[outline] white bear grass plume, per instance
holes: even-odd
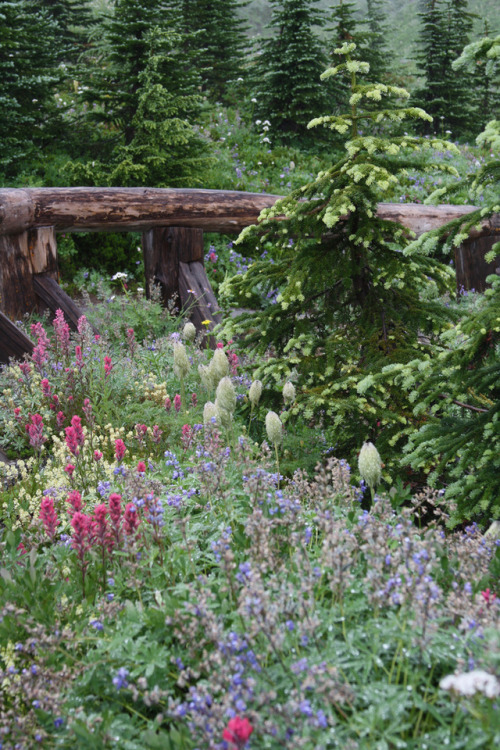
[[[288,405],[294,402],[296,397],[296,390],[293,384],[289,380],[284,385],[282,393],[285,405]]]
[[[369,510],[376,486],[379,484],[382,474],[382,461],[377,449],[371,442],[365,442],[361,449],[358,460],[358,466],[361,477],[369,487],[371,497],[361,504],[364,510]]]
[[[283,436],[283,428],[281,420],[277,414],[273,411],[268,411],[265,422],[267,435],[270,443],[274,445],[276,458],[278,481],[278,489],[279,487],[280,474],[279,467],[279,454],[278,449],[282,442]]]
[[[194,325],[191,321],[185,323],[183,330],[183,336],[186,341],[192,342],[195,340],[197,331]]]
[[[250,411],[250,415],[248,427],[248,433],[250,434],[254,412],[260,400],[263,388],[263,384],[260,380],[256,379],[251,384],[248,394],[248,398],[250,402],[251,406]]]
[[[230,430],[232,426],[232,416],[236,407],[236,392],[233,384],[229,376],[225,376],[220,381],[217,387],[215,404],[217,411],[217,417],[221,424],[228,430]]]
[[[216,422],[217,418],[217,407],[213,402],[209,401],[205,403],[203,411],[203,418],[204,426],[207,427],[214,426]]]

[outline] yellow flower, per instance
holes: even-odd
[[[201,325],[207,326],[211,324],[212,322],[212,321],[207,319],[207,320],[202,321]]]

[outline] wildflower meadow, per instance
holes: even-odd
[[[384,487],[381,460],[375,445],[360,446],[359,466],[330,454],[321,441],[321,426],[286,422],[297,393],[291,381],[279,385],[281,402],[268,409],[264,383],[252,378],[252,363],[228,341],[218,340],[213,350],[189,322],[139,295],[128,293],[90,306],[72,334],[62,314],[30,324],[29,332],[37,343],[32,356],[5,367],[1,373],[1,432],[6,461],[1,464],[0,673],[0,746],[8,748],[259,748],[492,748],[499,745],[500,654],[499,621],[500,533],[472,522],[452,531],[447,526],[450,510],[439,490],[410,491],[402,483]],[[299,469],[313,442],[316,469]]]

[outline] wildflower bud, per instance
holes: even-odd
[[[220,381],[217,387],[216,394],[216,399],[221,409],[225,410],[231,414],[235,411],[236,405],[236,393],[231,379],[227,376],[225,376]]]
[[[266,416],[266,430],[268,438],[271,443],[276,446],[281,444],[282,440],[282,423],[278,415],[273,411],[269,411]]]
[[[213,372],[209,366],[199,365],[198,370],[201,382],[204,388],[208,391],[212,391],[215,386],[213,379]]]
[[[214,380],[217,383],[227,376],[228,376],[230,371],[229,364],[227,357],[223,350],[220,348],[216,348],[214,352],[212,360],[210,366],[213,374]]]
[[[361,477],[368,485],[372,489],[380,482],[382,470],[382,461],[377,449],[371,442],[365,442],[363,445],[358,458],[358,466]]]
[[[174,362],[173,366],[174,372],[177,378],[181,380],[188,374],[190,367],[189,359],[188,359],[184,345],[179,342],[175,342],[173,350],[174,354]]]
[[[196,329],[193,323],[189,321],[187,321],[183,329],[183,335],[186,341],[194,341],[194,340],[196,336]]]
[[[285,404],[289,404],[294,402],[296,397],[296,391],[294,385],[288,380],[283,387],[283,397]]]
[[[251,403],[253,407],[257,406],[261,396],[263,387],[261,380],[256,380],[252,382],[250,387],[248,396]]]
[[[205,426],[212,424],[212,418],[217,418],[217,408],[213,402],[209,401],[205,403],[203,411],[203,421]]]
[[[232,415],[228,410],[223,407],[216,397],[215,405],[216,411],[216,419],[221,425],[227,429],[230,429],[231,425]]]

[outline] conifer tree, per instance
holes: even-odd
[[[53,93],[56,87],[61,81],[61,72],[57,66],[56,46],[57,26],[45,11],[34,8],[24,0],[0,0],[0,171],[10,180],[37,152],[50,143],[55,123],[58,119]]]
[[[396,384],[413,393],[416,415],[425,415],[425,420],[418,432],[410,436],[405,462],[430,474],[430,482],[445,483],[445,497],[457,505],[451,519],[452,524],[475,517],[487,526],[491,518],[500,519],[500,278],[494,274],[485,279],[489,285],[472,312],[442,338],[442,350],[435,359],[424,362],[420,360],[390,369]],[[406,248],[405,253],[411,258],[415,254],[434,252],[438,246],[445,255],[467,237],[472,229],[488,217],[500,212],[500,158],[487,161],[470,180],[471,201],[490,188],[491,201],[475,211],[421,237]],[[490,77],[494,77],[500,60],[500,37],[469,44],[454,65],[456,70],[475,66],[478,60],[485,60]],[[491,120],[476,141],[497,151],[500,145],[500,120]],[[429,201],[451,196],[454,188],[444,188],[429,196]],[[500,242],[496,242],[486,259],[491,261],[500,256]]]
[[[263,40],[255,67],[256,91],[256,112],[264,119],[270,119],[273,130],[285,140],[292,135],[307,137],[307,124],[311,118],[323,111],[327,105],[325,87],[321,87],[320,76],[326,65],[326,59],[321,42],[315,28],[324,24],[324,16],[316,7],[318,0],[270,0],[272,7],[272,16],[269,28],[272,36]]]
[[[400,252],[405,243],[404,228],[377,217],[377,204],[389,187],[398,183],[398,170],[413,164],[412,153],[431,148],[455,148],[444,141],[405,136],[390,138],[366,134],[379,121],[398,123],[409,118],[429,118],[421,109],[397,105],[397,100],[409,96],[403,88],[381,84],[361,84],[359,78],[368,74],[368,64],[351,58],[356,45],[346,43],[338,52],[345,61],[323,73],[324,78],[343,75],[351,81],[350,111],[342,115],[329,115],[312,120],[310,126],[331,129],[347,136],[344,158],[318,174],[317,179],[278,201],[272,209],[264,212],[258,225],[245,229],[237,240],[246,254],[258,257],[245,274],[229,280],[223,288],[231,301],[257,310],[227,322],[227,333],[243,336],[243,343],[260,363],[254,376],[266,381],[280,383],[292,378],[298,383],[297,400],[291,413],[323,414],[325,427],[337,455],[352,459],[365,440],[375,441],[384,459],[402,431],[408,428],[412,410],[408,399],[401,397],[401,389],[370,387],[376,374],[389,362],[406,362],[429,347],[421,341],[422,333],[431,340],[452,314],[429,293],[431,278],[439,291],[445,289],[454,276],[448,267],[429,257],[416,255],[407,260]],[[375,110],[365,108],[364,102],[379,102],[389,100]],[[259,258],[263,244],[272,256],[272,261]],[[270,291],[278,294],[276,304],[264,303]],[[262,356],[271,349],[273,357]]]
[[[32,6],[44,10],[57,23],[57,37],[56,41],[59,61],[68,64],[76,64],[78,58],[89,41],[89,35],[94,23],[94,19],[89,0],[32,0]]]
[[[151,28],[156,27],[164,29],[171,25],[177,26],[179,22],[179,15],[175,13],[175,4],[170,0],[116,0],[112,15],[103,25],[103,37],[100,47],[100,60],[85,96],[89,103],[96,107],[92,117],[113,129],[116,135],[115,141],[124,137],[126,145],[133,140],[135,134],[134,117],[137,111],[140,85],[139,78],[147,63],[148,53],[147,35]]]
[[[443,131],[448,130],[456,136],[474,130],[474,93],[470,74],[456,76],[452,69],[452,63],[460,54],[464,46],[468,43],[474,16],[467,11],[468,0],[424,0],[421,14],[422,24],[418,62],[425,76],[425,83],[415,95],[416,100],[434,117],[434,132],[438,127]]]
[[[186,34],[191,34],[190,46],[194,54],[193,61],[201,75],[203,89],[210,98],[223,101],[227,98],[230,85],[244,74],[244,52],[247,42],[245,31],[246,25],[238,12],[249,3],[236,0],[182,0],[184,22]]]
[[[172,26],[167,29],[155,27],[145,35],[146,55],[144,70],[138,74],[137,108],[130,124],[133,136],[129,143],[124,137],[117,143],[105,162],[93,160],[84,165],[72,165],[73,181],[88,184],[168,187],[181,185],[194,186],[201,183],[204,171],[210,163],[208,145],[194,129],[191,120],[198,114],[201,104],[201,98],[198,92],[199,78],[194,66],[185,68],[182,63],[186,60],[185,53],[181,50],[186,36]]]
[[[367,42],[364,52],[364,59],[370,64],[370,80],[377,81],[384,81],[387,75],[388,69],[389,52],[386,41],[387,37],[387,30],[386,17],[383,8],[383,4],[382,0],[367,0],[367,12],[366,21],[368,29]]]
[[[353,42],[357,45],[353,55],[358,59],[364,59],[366,52],[367,33],[362,30],[355,16],[356,7],[354,3],[343,0],[339,0],[332,6],[326,27],[327,41],[331,65],[341,64],[343,60],[341,55],[336,54],[334,50],[342,48],[342,44]],[[336,79],[330,91],[329,105],[335,113],[339,114],[346,109],[351,94],[349,80]]]

